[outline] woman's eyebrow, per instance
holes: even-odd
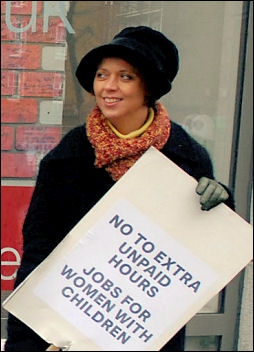
[[[137,72],[133,71],[135,70],[123,69],[121,69],[117,72],[122,73],[137,74]],[[106,72],[110,71],[106,68],[102,67],[98,67],[97,71],[99,70],[108,71]]]
[[[105,70],[106,72],[107,69],[102,67],[98,67],[97,70],[97,71],[100,70]]]
[[[122,69],[123,70],[119,70],[119,72],[124,73],[122,72],[134,73],[132,70]]]

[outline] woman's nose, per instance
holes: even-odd
[[[111,90],[116,90],[117,88],[117,78],[112,76],[113,77],[109,77],[105,83],[105,88]]]

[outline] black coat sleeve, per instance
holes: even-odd
[[[201,177],[206,177],[211,179],[215,179],[214,173],[213,166],[210,156],[206,149],[201,145],[184,130],[178,123],[172,122],[171,133],[168,141],[162,151],[165,155],[191,176],[195,178],[198,182]],[[234,200],[232,191],[228,187],[221,183],[220,183],[226,190],[229,194],[229,198],[225,202],[225,204],[234,210],[235,208]]]
[[[23,227],[23,253],[21,263],[17,275],[14,287],[15,288],[46,258],[63,239],[76,224],[107,191],[111,184],[101,185],[101,177],[96,177],[97,173],[93,166],[94,158],[94,153],[91,147],[86,142],[84,138],[84,128],[77,127],[64,136],[60,143],[44,157],[40,163],[39,170],[35,187]],[[6,351],[41,351],[46,349],[48,344],[44,341],[34,332],[14,316],[9,313],[7,328],[7,332]],[[92,182],[95,184],[94,188],[86,185]]]
[[[77,178],[79,174],[79,169],[75,170],[74,165],[82,165],[82,162],[76,162],[77,155],[79,155],[79,148],[84,149],[82,143],[82,138],[83,129],[77,128],[69,132],[61,141],[58,146],[53,149],[41,160],[35,187],[26,217],[23,226],[23,253],[20,267],[18,269],[14,287],[15,288],[47,257],[80,219],[85,211],[84,207],[82,208],[79,201],[80,189],[77,185]],[[11,314],[9,314],[7,326],[7,339],[5,347],[5,351],[41,351],[46,349],[48,344],[44,341],[34,332]]]

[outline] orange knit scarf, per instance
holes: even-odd
[[[96,106],[88,116],[86,124],[87,136],[92,145],[95,149],[95,154],[96,158],[95,162],[95,166],[99,168],[105,167],[113,179],[115,181],[119,180],[125,173],[139,158],[151,145],[159,150],[163,148],[170,135],[171,123],[167,112],[160,102],[156,106],[157,111],[151,124],[141,136],[133,138],[122,139],[117,136],[108,125],[107,120],[102,114],[98,106]]]

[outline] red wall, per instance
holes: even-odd
[[[34,187],[1,186],[1,231],[2,235],[1,248],[1,286],[2,290],[12,290],[16,271],[19,265],[22,254],[22,228],[25,216],[29,205]]]
[[[36,178],[39,163],[42,157],[60,141],[62,130],[61,124],[55,122],[45,123],[41,116],[42,110],[41,103],[45,101],[49,102],[64,101],[64,86],[65,72],[57,67],[49,70],[44,68],[43,49],[47,47],[58,48],[66,45],[66,27],[59,16],[48,16],[48,31],[43,33],[44,7],[46,2],[37,0],[36,31],[32,32],[32,27],[23,32],[8,29],[6,11],[6,1],[1,1],[1,138],[1,161],[2,195],[2,244],[1,248],[2,270],[1,290],[12,290],[15,273],[18,266],[19,258],[22,254],[22,227],[25,215],[29,204]],[[25,27],[33,17],[32,12],[32,1],[11,1],[11,11],[10,22],[14,28]]]

